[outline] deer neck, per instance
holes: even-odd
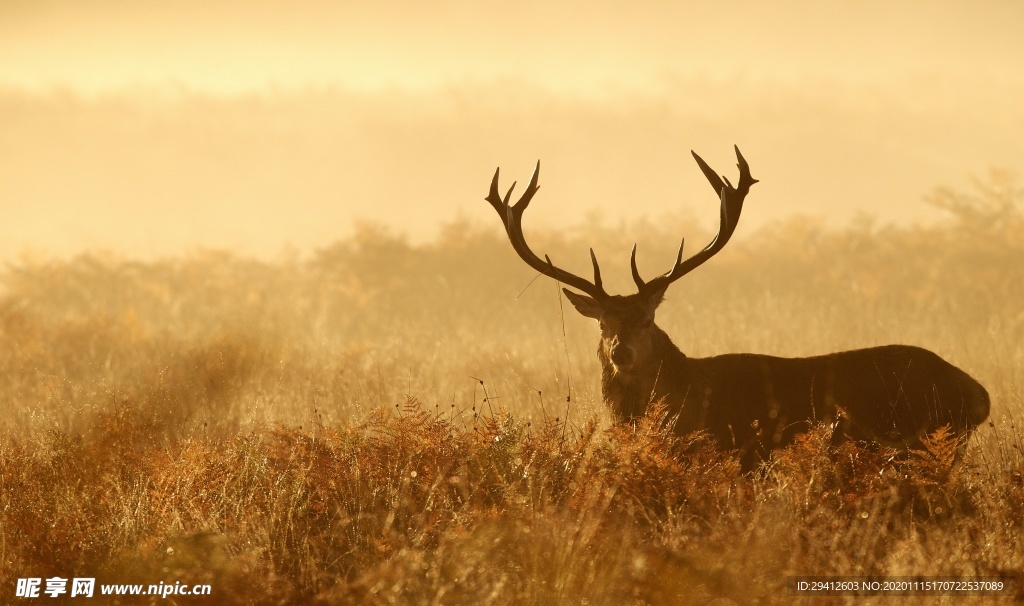
[[[597,350],[602,369],[602,394],[603,398],[619,421],[632,420],[644,415],[649,403],[669,395],[671,385],[680,374],[685,372],[686,357],[672,342],[666,333],[656,326],[650,357],[644,362],[638,364],[626,371],[617,370],[601,345]]]

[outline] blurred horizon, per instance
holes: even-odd
[[[1024,16],[1024,5],[999,1],[969,6],[951,2],[715,4],[653,3],[627,10],[610,3],[519,4],[393,2],[373,7],[348,3],[212,2],[144,3],[11,0],[0,5],[0,262],[28,255],[65,257],[96,249],[143,259],[214,248],[269,259],[289,251],[305,254],[351,235],[360,221],[381,224],[418,242],[432,240],[443,226],[458,221],[499,229],[484,199],[495,166],[501,166],[502,186],[525,182],[540,158],[542,188],[525,221],[528,229],[574,228],[592,222],[631,224],[679,216],[713,228],[718,205],[688,151],[695,150],[720,174],[735,176],[734,143],[742,150],[758,180],[739,231],[755,230],[802,215],[836,226],[863,219],[903,224],[934,221],[942,215],[923,201],[938,186],[963,190],[995,169],[1020,174],[1024,165],[1024,75],[1018,67],[1024,44],[1014,27]]]

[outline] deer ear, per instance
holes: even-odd
[[[587,317],[599,320],[602,313],[602,309],[599,303],[594,299],[586,295],[578,294],[567,289],[563,288],[563,292],[579,313]]]
[[[646,298],[646,303],[649,313],[653,316],[656,309],[662,302],[666,291],[669,284],[665,284],[664,286],[650,293]]]

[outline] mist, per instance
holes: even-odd
[[[540,159],[542,191],[527,220],[527,228],[569,229],[587,222],[622,223],[680,216],[713,226],[717,203],[689,155],[691,148],[728,176],[738,144],[759,180],[741,229],[758,230],[801,214],[839,225],[867,216],[878,222],[929,222],[940,215],[923,201],[938,186],[961,188],[994,170],[1021,172],[1024,86],[1017,62],[1024,49],[1010,26],[1021,9],[1006,2],[977,7],[865,4],[827,9],[799,2],[763,8],[738,3],[719,8],[654,4],[629,13],[609,5],[549,7],[529,4],[514,12],[494,6],[448,3],[433,9],[401,4],[375,9],[312,3],[297,11],[276,3],[141,5],[14,2],[4,4],[0,47],[0,258],[71,256],[94,249],[143,259],[213,248],[264,258],[316,250],[349,236],[360,223],[378,223],[420,242],[434,239],[441,227],[459,219],[488,226],[495,222],[482,198],[498,165],[505,180],[524,182]]]

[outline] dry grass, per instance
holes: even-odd
[[[0,309],[0,584],[6,601],[18,576],[95,576],[101,582],[181,581],[212,583],[214,596],[194,603],[676,604],[727,598],[739,603],[786,601],[785,578],[792,575],[1011,575],[1024,568],[1024,470],[1019,429],[1024,381],[1024,212],[1019,191],[996,178],[972,193],[938,192],[935,201],[954,213],[949,224],[928,228],[856,226],[839,232],[796,221],[750,236],[672,292],[660,323],[692,356],[744,350],[795,356],[896,341],[924,345],[977,376],[993,393],[993,423],[972,436],[963,461],[954,461],[957,443],[938,431],[924,450],[903,458],[851,444],[831,445],[831,428],[819,426],[754,474],[741,475],[737,462],[697,435],[680,438],[664,432],[656,412],[634,428],[610,426],[597,392],[596,330],[581,318],[560,315],[554,287],[541,281],[521,293],[532,277],[499,237],[456,223],[436,244],[417,247],[372,226],[312,259],[263,264],[212,253],[144,265],[95,255],[66,262],[16,264],[5,271]],[[584,270],[586,243],[596,242],[608,274],[626,277],[623,231],[645,242],[640,271],[651,273],[672,256],[677,234],[700,231],[682,222],[665,227],[638,225],[625,230],[592,225],[578,233],[536,235],[537,246]]]

